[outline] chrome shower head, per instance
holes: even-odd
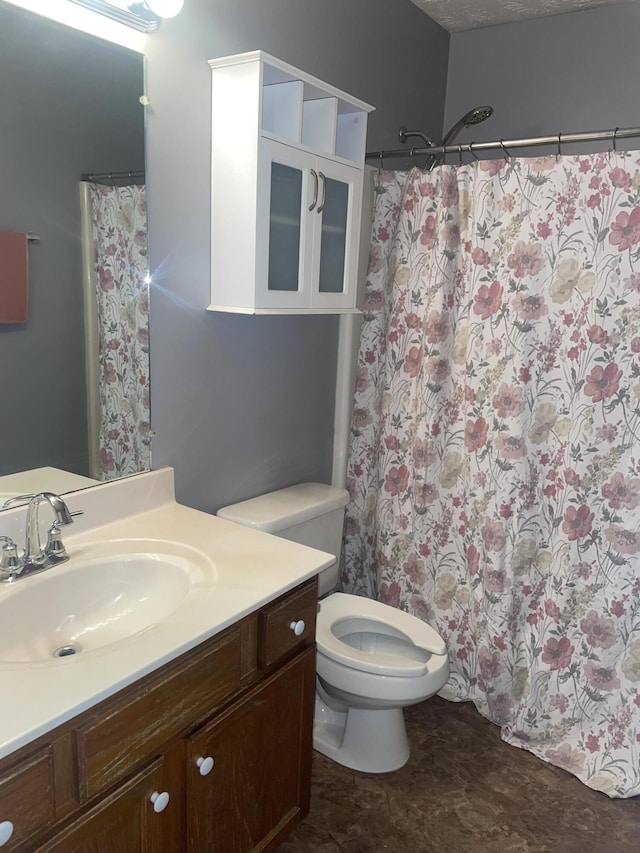
[[[442,146],[449,145],[465,127],[476,125],[488,119],[494,112],[493,107],[486,105],[482,105],[472,109],[463,116],[448,132],[445,136],[442,142]]]

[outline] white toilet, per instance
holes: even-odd
[[[396,770],[405,764],[410,754],[402,708],[423,701],[437,692],[448,681],[449,667],[445,643],[435,630],[415,617],[377,601],[357,596],[331,592],[337,584],[345,505],[348,501],[348,492],[326,485],[310,483],[297,485],[222,508],[218,512],[219,517],[338,555],[335,562],[319,575],[320,602],[316,630],[317,656],[316,704],[314,723],[314,748],[341,764],[363,772],[380,773]]]

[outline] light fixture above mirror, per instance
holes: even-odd
[[[163,18],[173,17],[179,13],[185,0],[136,0],[94,0],[69,0],[71,2],[145,33],[149,33],[157,30]]]

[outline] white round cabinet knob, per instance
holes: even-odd
[[[4,846],[10,839],[13,835],[14,827],[13,823],[10,821],[2,821],[0,824],[0,846]]]
[[[167,806],[169,802],[170,798],[169,792],[155,792],[149,797],[153,805],[154,812],[159,813],[163,811]]]
[[[292,621],[290,624],[290,628],[296,636],[301,636],[305,629],[305,623],[302,619],[297,621]]]
[[[205,776],[209,774],[213,768],[214,764],[214,759],[210,756],[205,757],[200,757],[196,760],[196,764],[199,769],[200,775]]]

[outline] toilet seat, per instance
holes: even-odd
[[[443,656],[447,653],[444,641],[432,627],[411,615],[374,600],[342,593],[334,593],[321,601],[317,620],[316,639],[320,653],[340,664],[365,672],[388,676],[409,677],[424,675],[429,669],[429,655]],[[370,652],[361,650],[345,642],[333,632],[336,628],[345,632],[340,636],[358,632],[391,638],[391,646],[398,646],[394,651]],[[402,655],[402,645],[408,651],[413,647],[420,652],[427,653],[427,660]]]

